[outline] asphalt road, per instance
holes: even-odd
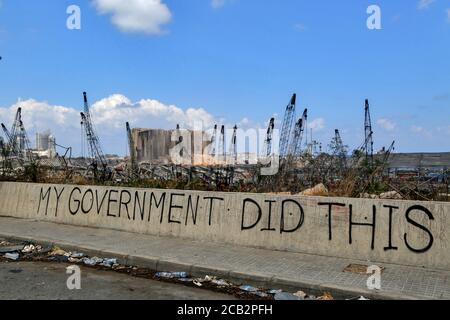
[[[167,283],[139,278],[115,272],[103,271],[81,267],[81,290],[69,290],[66,283],[69,276],[66,271],[67,264],[34,262],[0,262],[0,300],[28,300],[32,299],[39,300],[123,300],[127,299],[134,300],[226,300],[234,299],[233,296],[195,288],[186,287],[182,285]]]

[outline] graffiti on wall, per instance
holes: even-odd
[[[46,186],[40,188],[37,209],[37,214],[52,215],[68,214],[75,216],[94,214],[110,219],[126,219],[130,221],[165,224],[174,224],[188,226],[211,226],[223,222],[220,218],[228,214],[233,217],[239,216],[239,232],[271,232],[286,235],[302,232],[309,214],[316,213],[318,209],[326,215],[328,240],[333,241],[337,214],[341,219],[344,212],[348,233],[348,244],[353,245],[355,230],[364,230],[368,236],[368,245],[371,250],[375,250],[376,246],[383,245],[384,251],[397,251],[400,245],[405,246],[409,251],[419,254],[428,252],[434,245],[434,237],[430,227],[436,218],[428,208],[421,205],[413,205],[401,210],[398,206],[387,204],[379,206],[373,205],[370,214],[361,221],[357,220],[354,205],[342,202],[318,202],[314,210],[303,205],[299,198],[272,199],[268,196],[263,199],[259,196],[252,197],[247,195],[236,204],[232,195],[211,196],[210,193],[174,191],[170,190],[163,191],[91,188]],[[401,243],[392,236],[395,228],[394,219],[398,214],[411,227],[408,232],[403,233]],[[385,219],[388,226],[384,239],[376,239],[380,219]],[[413,240],[417,238],[409,232],[419,233],[422,240],[420,246]]]

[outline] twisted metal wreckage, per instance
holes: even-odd
[[[86,92],[83,95],[84,109],[80,114],[83,139],[87,146],[88,157],[72,158],[72,148],[62,146],[53,141],[53,147],[56,153],[54,158],[39,157],[32,149],[22,118],[22,109],[18,108],[11,130],[1,123],[5,138],[0,138],[1,161],[0,172],[1,179],[60,182],[65,183],[82,183],[127,184],[157,187],[189,188],[207,190],[298,193],[322,183],[328,188],[322,188],[318,195],[328,195],[329,190],[332,195],[358,197],[371,195],[381,184],[390,191],[394,190],[394,196],[398,198],[415,198],[423,200],[434,200],[436,194],[441,194],[441,186],[436,186],[429,181],[406,184],[389,176],[387,169],[389,159],[394,149],[395,141],[386,149],[375,155],[369,101],[365,100],[365,141],[349,157],[348,147],[344,145],[339,130],[335,129],[335,135],[328,147],[329,152],[322,152],[322,145],[311,137],[308,142],[308,108],[296,121],[296,110],[297,96],[293,95],[286,108],[281,128],[278,155],[274,144],[275,118],[270,119],[260,158],[257,164],[238,163],[238,152],[237,143],[238,127],[234,126],[228,154],[226,150],[225,126],[214,125],[208,149],[208,163],[203,165],[157,164],[147,161],[138,162],[136,154],[136,146],[132,133],[131,125],[126,121],[126,130],[130,157],[123,159],[115,159],[107,158],[102,149],[99,137],[95,129]],[[180,138],[175,140],[175,146],[184,143],[179,124],[175,132]],[[266,167],[277,167],[268,175],[263,173]],[[448,195],[448,180],[446,186]]]

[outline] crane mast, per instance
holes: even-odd
[[[232,156],[232,161],[233,159],[235,165],[237,162],[237,132],[238,128],[236,124],[233,129],[233,133],[231,141],[230,152]]]
[[[30,162],[34,162],[35,159],[33,154],[31,150],[31,144],[27,133],[22,120],[20,120],[19,127],[19,138],[20,144],[21,156],[26,159]]]
[[[373,133],[371,119],[369,102],[367,98],[365,101],[365,147],[364,145],[366,159],[370,165],[374,164],[373,163]]]
[[[304,134],[305,128],[307,121],[308,113],[308,109],[305,109],[302,116],[297,122],[295,126],[292,143],[290,147],[290,155],[297,159],[300,157],[302,149],[303,136]]]
[[[220,159],[220,161],[226,162],[226,158],[225,143],[225,127],[226,126],[222,125],[220,133],[219,146],[219,156],[223,158]]]
[[[2,122],[1,126],[7,140],[6,144],[4,144],[4,149],[10,149],[8,150],[14,154],[17,151],[13,149],[14,147],[15,146],[11,144],[12,138],[12,137],[9,131],[3,123]]]
[[[340,156],[345,156],[346,151],[340,133],[338,129],[336,129],[335,132],[335,145],[336,153]]]
[[[286,110],[283,122],[280,139],[280,157],[285,158],[289,151],[289,143],[291,136],[292,127],[295,115],[296,95],[294,93],[290,101],[290,102],[286,108]]]
[[[211,149],[210,154],[213,159],[216,155],[216,151],[217,135],[218,126],[217,123],[214,127],[213,133],[211,139]]]
[[[275,120],[274,118],[271,118],[269,124],[267,131],[267,133],[264,146],[263,154],[268,157],[269,156],[272,154],[272,144],[274,128]]]
[[[10,148],[14,155],[19,157],[20,151],[20,144],[18,144],[18,140],[20,128],[21,117],[21,113],[22,109],[19,107],[16,113],[14,121],[11,130],[8,137],[9,139],[8,143],[10,146]]]
[[[87,98],[87,93],[83,91],[84,103],[84,112],[80,113],[82,122],[87,140],[88,144],[89,154],[92,160],[92,166],[94,170],[95,175],[100,164],[103,174],[106,174],[107,168],[107,162],[105,157],[101,148],[99,139],[94,129],[91,117],[90,110]]]

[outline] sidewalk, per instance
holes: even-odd
[[[376,264],[385,268],[382,275],[382,291],[371,291],[366,288],[367,275],[342,272],[350,264],[366,264],[368,262],[328,257],[217,244],[174,238],[167,238],[103,229],[80,227],[4,217],[0,217],[0,237],[18,240],[28,240],[48,244],[54,244],[69,250],[81,251],[87,254],[105,257],[117,257],[121,263],[151,268],[157,271],[185,271],[194,276],[215,275],[239,283],[251,284],[272,289],[281,289],[293,291],[304,290],[314,293],[330,292],[337,297],[348,298],[362,295],[374,299],[450,299],[450,271],[434,270],[387,264]]]

